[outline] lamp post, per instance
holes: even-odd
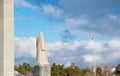
[[[94,49],[94,60],[95,58],[94,65],[94,76],[96,76],[96,58],[95,54],[96,56],[96,51]],[[96,41],[97,36],[95,34],[91,39],[94,41]]]

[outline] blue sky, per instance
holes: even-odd
[[[23,62],[28,62],[32,65],[35,65],[36,49],[35,44],[37,36],[38,38],[39,32],[43,32],[46,40],[48,44],[48,53],[49,61],[51,64],[54,62],[61,64],[69,65],[69,63],[73,62],[80,66],[81,67],[91,65],[95,62],[94,60],[101,62],[99,63],[100,65],[107,64],[115,64],[113,65],[119,64],[120,56],[119,58],[120,50],[120,46],[119,48],[120,42],[120,1],[118,0],[15,0],[15,8],[14,12],[15,24],[15,64],[17,65]],[[96,41],[97,42],[93,41],[90,40],[92,36],[97,35],[98,37]],[[96,56],[93,56],[93,49],[97,52]],[[111,56],[114,58],[109,58],[109,56]],[[103,57],[107,57],[104,59],[103,61]]]

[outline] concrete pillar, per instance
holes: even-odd
[[[14,0],[0,0],[0,76],[14,76]]]

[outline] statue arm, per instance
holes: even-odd
[[[46,43],[46,39],[45,41],[45,45],[46,49],[46,51],[48,47]]]
[[[39,39],[39,37],[36,41],[36,46],[37,48],[40,47],[42,51],[46,51],[47,47],[46,42],[44,39]]]
[[[41,47],[44,52],[46,49],[46,44],[45,40],[42,40],[41,43]]]

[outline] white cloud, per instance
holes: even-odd
[[[61,7],[62,7],[64,12],[65,12],[65,15],[72,16],[76,16],[77,17],[81,15],[82,14],[86,14],[91,16],[92,17],[96,15],[101,14],[99,15],[104,14],[100,12],[106,12],[104,13],[109,12],[113,12],[114,11],[116,7],[120,5],[120,1],[118,0],[59,0],[58,2]],[[116,10],[118,10],[117,8]],[[105,11],[106,10],[108,11]]]
[[[61,16],[62,12],[62,10],[57,7],[50,5],[44,5],[44,3],[41,7],[41,8],[43,12],[43,14],[47,15],[48,16]]]
[[[79,25],[80,26],[88,24],[89,21],[85,19],[81,19],[83,18],[79,19],[71,18],[67,18],[65,21],[68,25],[72,27],[76,27],[76,29]]]
[[[36,9],[38,7],[36,6],[31,4],[25,0],[15,0],[15,6],[18,7],[24,7],[32,9]]]
[[[51,17],[57,17],[61,16],[61,15],[63,12],[60,8],[56,6],[43,4],[41,3],[40,5],[36,5],[36,4],[31,2],[31,4],[29,1],[25,0],[15,0],[15,6],[18,7],[22,7],[29,8],[34,10],[41,11],[39,12],[41,15],[41,12],[43,16],[44,15]]]
[[[92,19],[87,17],[85,18],[79,18],[81,17],[77,18],[69,18],[65,20],[65,25],[67,25],[70,30],[69,30],[72,34],[79,35],[88,34],[86,35],[92,34],[96,34],[100,35],[104,36],[102,35],[107,36],[120,36],[120,31],[119,33],[120,25],[119,27],[120,23],[120,16],[118,15],[114,15],[110,14],[112,15],[106,15],[103,17]]]
[[[36,45],[36,39],[32,37],[28,38],[15,38],[15,56],[16,58],[25,57],[32,58],[36,56],[36,48],[35,43]]]
[[[108,44],[111,49],[116,49],[117,52],[117,50],[120,51],[120,40],[111,40],[111,42],[110,40]]]
[[[110,15],[112,14],[108,15],[109,18],[113,20],[118,20],[118,16],[114,15]]]
[[[101,58],[101,57],[97,55],[88,55],[90,54],[83,56],[85,62],[90,63],[94,63],[102,59]]]
[[[49,46],[49,51],[52,55],[51,59],[52,58],[54,58],[54,61],[51,62],[55,62],[62,63],[62,61],[65,65],[65,63],[74,62],[78,63],[79,62],[86,64],[86,63],[90,63],[90,64],[96,61],[98,62],[99,60],[99,64],[109,63],[113,63],[113,64],[118,61],[119,57],[120,58],[118,54],[120,54],[120,50],[119,46],[120,40],[112,40],[104,42],[96,41],[97,42],[91,41],[79,41],[81,42],[76,41],[72,43],[66,43],[58,42],[50,44],[52,46]],[[116,44],[111,43],[111,41],[116,41]],[[113,45],[112,48],[114,49],[111,49],[111,45]],[[96,53],[94,52],[95,50],[96,52]],[[56,48],[57,46],[57,50]]]
[[[94,40],[91,40],[87,41],[83,41],[83,44],[87,46],[86,48],[85,46],[86,49],[95,51],[96,52],[103,52],[105,48],[104,49],[104,44],[102,42],[92,41]]]
[[[111,63],[113,64],[117,63],[120,58],[120,50],[119,46],[120,44],[120,40],[111,40],[104,42],[99,41],[93,42],[95,41],[75,41],[71,43],[65,43],[60,41],[52,43],[48,43],[48,53],[49,61],[50,63],[54,63],[54,62],[56,63],[63,64],[67,65],[68,63],[73,62],[78,64],[82,64],[81,66],[83,65],[84,67],[84,65],[93,63],[95,60],[101,64],[107,64]],[[36,38],[31,37],[29,38],[15,38],[15,59],[20,58],[31,58],[31,59],[36,57]],[[21,62],[26,60],[22,59],[21,59],[22,60]],[[94,54],[95,52],[96,51],[96,54]],[[95,51],[93,51],[94,49]]]

